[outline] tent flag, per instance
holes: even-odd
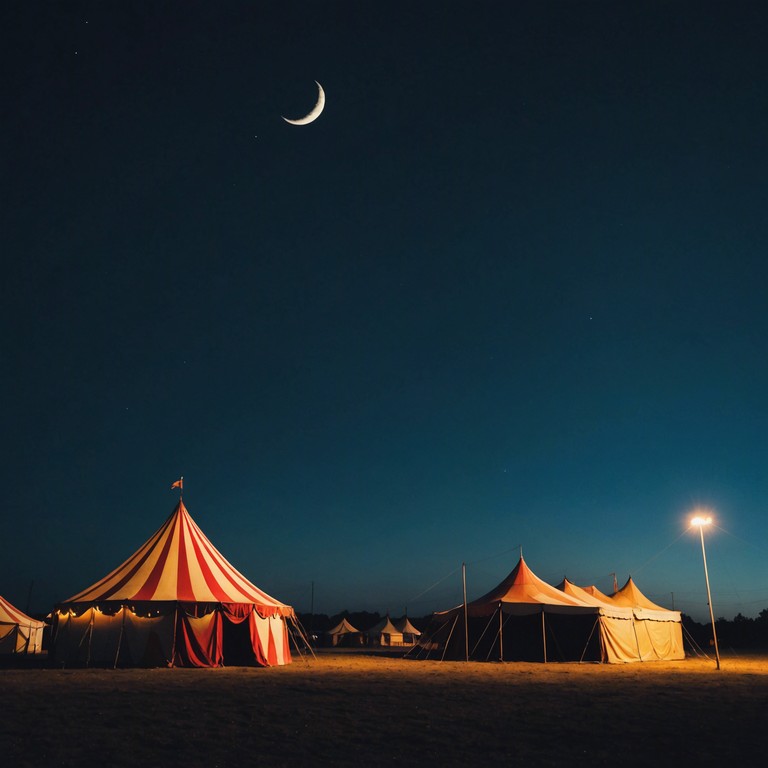
[[[180,488],[178,489],[183,490],[183,475],[179,480],[175,481],[171,486],[171,489]]]

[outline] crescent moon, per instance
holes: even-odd
[[[323,111],[325,104],[325,94],[323,89],[319,82],[315,81],[318,87],[318,98],[316,103],[312,110],[308,114],[301,118],[297,119],[290,119],[283,116],[282,117],[287,123],[295,125],[305,125],[310,123],[317,119]]]

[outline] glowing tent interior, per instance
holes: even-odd
[[[392,646],[399,646],[403,645],[403,634],[393,624],[387,615],[371,628],[366,633],[369,639],[369,643],[373,645]]]
[[[293,608],[271,597],[254,585],[230,564],[212,544],[190,516],[180,499],[174,510],[159,530],[124,563],[95,584],[57,605],[53,613],[52,656],[57,666],[211,666],[253,664],[264,666],[281,665],[291,662],[288,621],[296,622]]]
[[[44,622],[31,618],[0,596],[0,654],[31,654],[41,652],[44,626]]]
[[[557,588],[537,577],[521,557],[512,572],[498,585],[480,598],[467,603],[465,630],[463,605],[434,614],[431,630],[421,642],[422,647],[442,652],[442,657],[505,660],[522,660],[599,661],[611,663],[683,658],[681,614],[659,608],[652,617],[649,608],[644,609],[648,626],[639,632],[637,615],[642,611],[628,599],[624,602],[576,586],[566,580]]]
[[[630,576],[624,586],[609,597],[614,605],[631,608],[633,616],[633,624],[639,657],[644,661],[681,659],[685,657],[682,632],[682,618],[680,612],[668,610],[650,601],[638,588]]]

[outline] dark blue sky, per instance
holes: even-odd
[[[313,581],[316,612],[364,609],[421,615],[460,601],[459,564],[467,561],[469,597],[478,596],[512,569],[520,550],[541,578],[609,587],[631,574],[649,597],[704,619],[707,606],[699,541],[686,530],[689,510],[701,503],[714,509],[718,526],[707,538],[716,615],[754,614],[768,606],[767,337],[768,7],[759,3],[474,2],[451,3],[15,3],[2,8],[2,380],[2,547],[0,593],[21,607],[44,611],[117,566],[160,526],[176,501],[169,484],[183,473],[190,514],[232,563],[272,595],[308,611]],[[310,111],[318,80],[326,90],[326,109],[316,123],[298,128],[281,120]]]

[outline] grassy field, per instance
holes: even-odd
[[[768,657],[726,657],[719,673],[712,661],[699,659],[631,665],[426,662],[381,655],[338,651],[320,653],[315,661],[298,660],[283,668],[104,670],[0,669],[0,752],[4,766],[158,765],[215,766],[403,765],[636,766],[756,766],[766,764],[768,745]]]

